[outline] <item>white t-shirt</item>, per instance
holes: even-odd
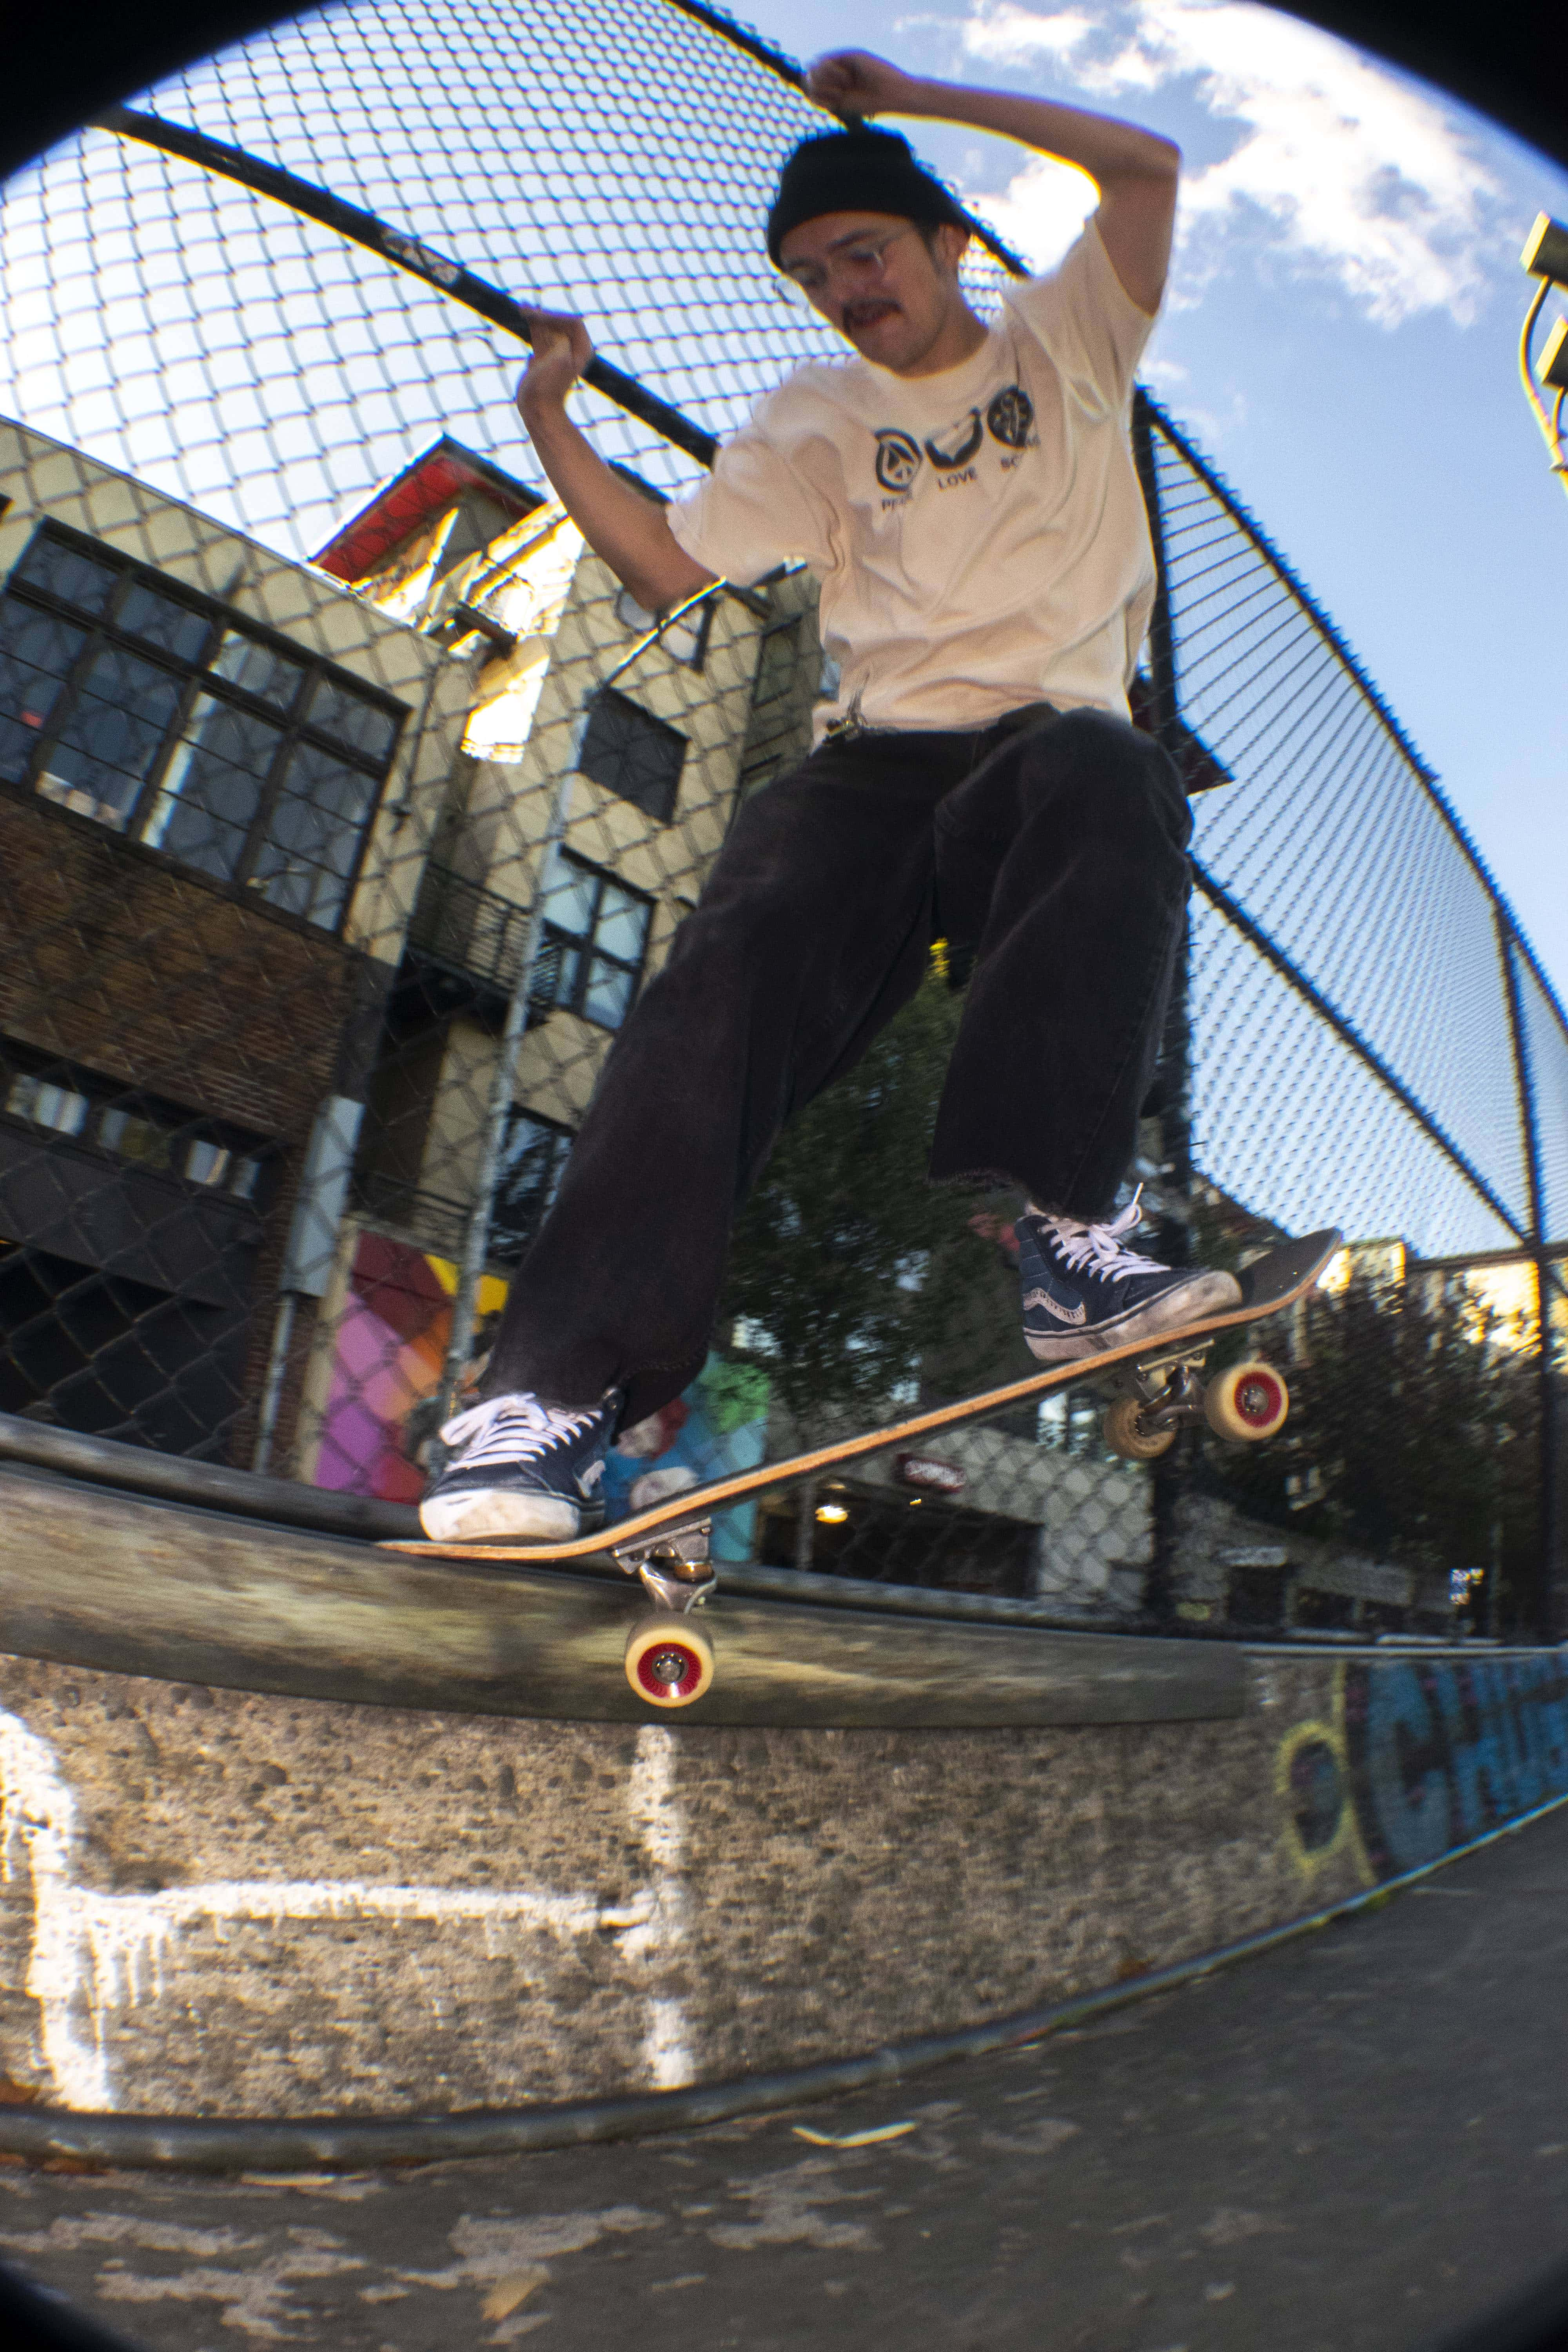
[[[711,572],[748,585],[785,562],[804,561],[821,583],[820,622],[825,650],[841,670],[838,699],[817,709],[816,732],[854,710],[866,724],[912,730],[975,727],[1036,700],[1128,714],[1127,691],[1151,614],[1157,575],[1127,425],[1133,369],[1154,323],[1126,294],[1091,220],[1055,273],[1012,286],[981,350],[957,368],[909,379],[859,359],[805,365],[757,405],[749,423],[724,443],[710,478],[666,512],[679,545]]]

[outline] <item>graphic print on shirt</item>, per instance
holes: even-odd
[[[998,393],[989,403],[986,412],[986,425],[993,436],[1006,447],[1017,450],[1028,446],[1034,428],[1034,409],[1027,394],[1018,383],[1013,383]]]
[[[885,428],[877,431],[876,476],[883,489],[895,493],[908,493],[922,463],[921,446],[910,434],[896,428]]]
[[[949,472],[970,464],[981,446],[983,433],[980,412],[977,407],[970,409],[960,420],[925,441],[925,450],[936,468],[942,472]]]
[[[977,478],[977,465],[987,433],[1007,454],[1000,460],[1004,472],[1016,465],[1022,453],[1037,443],[1034,405],[1022,385],[1015,381],[993,394],[983,411],[977,404],[922,441],[903,427],[876,427],[876,478],[885,493],[884,508],[908,503],[925,459],[929,458],[939,488],[950,488]]]

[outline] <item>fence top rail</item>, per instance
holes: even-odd
[[[705,4],[705,0],[668,0],[678,11],[716,33],[794,87],[804,90],[805,76],[800,65],[763,35],[719,8]]]
[[[805,94],[805,73],[800,64],[758,32],[705,0],[668,0],[668,5],[716,34],[767,68],[785,83]],[[989,251],[1014,276],[1023,278],[1031,274],[1028,267],[984,220],[963,207],[972,230]]]

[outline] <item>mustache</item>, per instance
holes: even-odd
[[[898,314],[901,306],[887,298],[875,297],[847,304],[840,315],[845,327],[863,326],[875,323],[882,317]]]

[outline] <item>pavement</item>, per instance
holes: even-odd
[[[224,2352],[296,2342],[346,2352],[447,2352],[453,2347],[599,2347],[635,2339],[640,2352],[973,2347],[1007,2352],[1411,2352],[1520,2287],[1568,2250],[1568,1811],[1534,1824],[1369,1912],[1071,2034],[828,2104],[675,2137],[395,2173],[248,2179],[0,2168],[0,2255],[153,2352]]]

